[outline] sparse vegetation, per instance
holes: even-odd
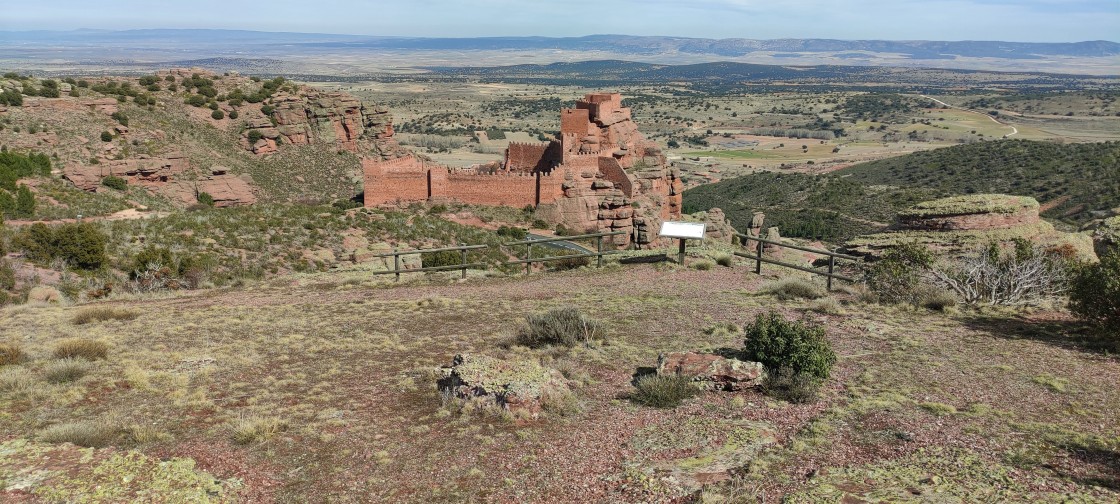
[[[131,310],[109,307],[90,307],[82,309],[72,317],[71,322],[75,325],[81,325],[112,320],[121,321],[128,321],[136,319],[139,314]]]
[[[84,447],[100,448],[111,445],[117,441],[121,434],[121,428],[113,422],[105,420],[94,420],[88,421],[63,423],[52,425],[39,432],[38,436],[40,440],[49,443],[70,443]]]
[[[0,343],[0,367],[18,364],[22,362],[26,357],[22,349],[19,345],[11,343]]]
[[[232,423],[230,430],[230,437],[233,442],[240,445],[246,445],[258,442],[267,441],[287,428],[287,423],[280,419],[275,417],[249,416],[242,416]]]
[[[90,361],[79,358],[65,358],[52,361],[45,366],[43,371],[44,377],[47,381],[53,384],[59,384],[72,382],[81,378],[87,374],[92,367]]]
[[[824,290],[818,285],[809,280],[799,277],[785,277],[778,280],[768,282],[760,287],[760,292],[772,294],[782,300],[799,299],[807,299],[811,300],[820,298],[825,296]]]

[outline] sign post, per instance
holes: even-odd
[[[659,234],[660,237],[667,238],[675,238],[679,240],[678,259],[678,264],[684,265],[686,245],[686,240],[691,239],[703,239],[706,231],[706,223],[698,223],[674,221],[665,221],[662,224]]]

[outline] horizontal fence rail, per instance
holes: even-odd
[[[481,268],[488,265],[481,263],[467,263],[467,251],[490,248],[490,245],[462,245],[457,246],[429,249],[399,250],[394,248],[392,252],[370,256],[374,258],[394,257],[394,266],[392,270],[380,271],[374,271],[373,274],[394,274],[398,281],[401,273],[418,272],[431,272],[461,270],[462,278],[466,278],[467,269]],[[461,263],[456,265],[425,267],[410,269],[401,269],[400,260],[401,255],[421,255],[421,265],[423,265],[422,254],[443,252],[448,251],[461,251]]]
[[[831,291],[833,278],[854,283],[855,279],[841,275],[835,274],[835,263],[837,259],[861,261],[862,258],[830,251],[788,244],[781,242],[735,232],[735,236],[739,237],[745,248],[750,249],[750,241],[757,242],[754,255],[741,252],[734,252],[734,255],[756,261],[755,274],[761,274],[761,266],[763,262],[827,277],[826,278],[827,289]],[[828,257],[828,267],[827,272],[808,267],[779,261],[763,257],[764,244],[824,255]]]
[[[618,231],[617,232],[599,233],[576,235],[551,238],[532,239],[502,244],[508,247],[513,247],[525,245],[525,259],[505,262],[509,265],[526,264],[526,275],[531,273],[532,264],[536,262],[543,263],[551,261],[589,257],[597,257],[597,267],[603,267],[603,256],[620,253],[619,250],[603,251],[603,238],[606,237],[627,234],[626,232]],[[596,239],[596,251],[578,254],[551,256],[539,258],[532,258],[532,249],[534,245],[563,241],[568,241],[580,239],[592,239]]]

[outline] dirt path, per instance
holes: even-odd
[[[1014,126],[1000,121],[989,114],[978,112],[968,109],[951,105],[935,98],[925,95],[919,95],[925,98],[929,99],[943,106],[963,111],[981,115],[1000,125],[1011,128],[1012,132],[1004,135],[1003,138],[1008,138],[1019,133],[1018,129]]]
[[[82,222],[106,221],[142,219],[168,216],[170,212],[147,212],[139,210],[135,208],[123,210],[105,216],[97,216],[83,217],[79,219],[32,220],[17,220],[5,221],[6,224],[17,227],[38,223],[51,224]]]

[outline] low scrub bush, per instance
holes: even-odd
[[[108,239],[98,226],[92,223],[71,223],[52,228],[40,223],[36,223],[21,230],[14,240],[15,244],[24,251],[29,259],[42,263],[48,263],[56,259],[82,269],[93,270],[97,269],[107,262],[106,245]]]
[[[61,341],[55,348],[53,354],[57,358],[61,359],[74,358],[81,358],[92,361],[107,358],[108,346],[104,341],[81,338],[74,338]]]
[[[113,422],[105,420],[73,422],[53,425],[39,432],[38,436],[40,440],[49,443],[63,443],[68,442],[82,447],[99,448],[108,446],[116,442],[122,433],[122,429]]]
[[[629,397],[632,401],[643,405],[660,408],[673,408],[678,406],[685,400],[698,395],[701,391],[692,381],[690,377],[679,375],[665,375],[651,374],[638,379],[635,390]]]
[[[815,401],[822,381],[806,373],[799,373],[788,367],[782,367],[768,373],[761,385],[762,392],[777,399],[792,403],[809,403]]]
[[[747,324],[744,328],[746,336],[744,354],[746,359],[762,363],[767,369],[772,371],[787,368],[794,374],[803,374],[822,381],[827,379],[837,358],[824,332],[823,328],[810,322],[788,321],[779,313],[771,312],[764,314],[759,314],[753,323]]]
[[[924,308],[935,311],[944,311],[957,305],[957,299],[953,293],[942,289],[928,289],[918,295],[918,305]]]
[[[916,303],[926,273],[933,263],[933,257],[925,247],[917,244],[903,244],[888,250],[882,257],[868,268],[865,279],[870,290],[875,293],[879,301],[890,304],[905,303]]]
[[[600,323],[582,314],[578,309],[571,307],[566,307],[548,311],[543,314],[531,314],[526,317],[526,325],[517,335],[518,344],[531,347],[554,346],[574,347],[579,344],[587,344],[594,340],[603,340],[603,330]]]
[[[1103,328],[1112,327],[1115,335],[1120,325],[1120,247],[1114,247],[1101,257],[1101,263],[1079,267],[1073,276],[1070,292],[1070,309],[1074,314]],[[1120,339],[1120,333],[1114,337]]]
[[[795,277],[786,277],[778,280],[765,283],[759,288],[763,292],[773,294],[782,300],[799,299],[817,299],[825,296],[823,289],[819,286],[806,279]]]
[[[127,189],[127,181],[123,178],[110,175],[102,178],[101,183],[103,186],[122,191]]]
[[[52,361],[46,365],[43,372],[46,380],[51,383],[57,384],[73,382],[85,376],[92,369],[92,364],[87,360],[76,358],[68,358]]]
[[[707,259],[700,259],[691,263],[690,267],[697,270],[702,271],[706,271],[710,270],[715,266],[715,262],[711,260]]]
[[[554,271],[564,271],[576,269],[591,265],[591,258],[585,256],[583,257],[573,257],[554,260],[547,263],[549,268]],[[556,255],[576,255],[579,253],[564,251]]]
[[[138,313],[123,309],[118,309],[110,307],[89,307],[81,310],[75,314],[71,321],[74,325],[83,325],[95,322],[99,322],[111,320],[126,321],[133,320],[138,317]]]
[[[1055,297],[1064,293],[1068,286],[1069,261],[1062,255],[1034,245],[1024,239],[1016,239],[1014,251],[1007,253],[1003,252],[998,244],[993,242],[984,250],[970,256],[934,265],[928,269],[930,283],[949,290],[967,304],[1013,305]],[[920,290],[915,303],[920,304],[922,300]]]
[[[726,267],[732,267],[734,259],[733,255],[729,254],[722,254],[715,256],[715,264]]]
[[[16,344],[10,343],[0,343],[0,366],[12,365],[21,363],[26,359],[26,355],[23,351],[21,347]]]
[[[824,297],[811,301],[809,304],[809,309],[816,312],[825,314],[836,315],[843,314],[844,311],[839,301],[833,297]]]
[[[426,253],[421,254],[422,265],[424,268],[435,267],[443,267],[463,264],[462,255],[461,251],[455,250],[447,250],[445,251]]]

